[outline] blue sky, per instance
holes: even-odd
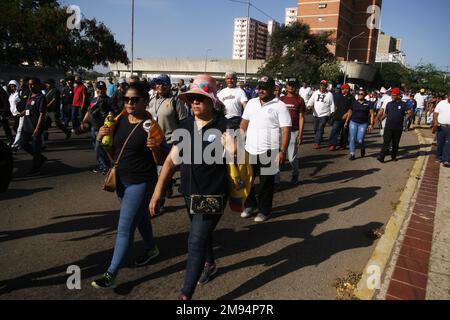
[[[246,16],[246,6],[226,0],[199,0],[195,1],[177,0],[135,0],[136,5],[135,24],[135,58],[172,57],[203,58],[207,49],[212,49],[208,56],[215,58],[231,58],[234,17]],[[450,6],[450,0],[383,0],[381,30],[403,40],[402,48],[407,55],[407,62],[413,66],[420,62],[431,63],[443,68],[450,64],[450,49],[448,17]],[[131,0],[63,0],[63,4],[74,4],[79,5],[84,16],[102,21],[111,29],[118,41],[126,45],[128,51],[131,43]],[[253,0],[254,5],[258,7],[280,22],[284,22],[284,8],[296,6],[297,0]],[[265,21],[270,19],[253,9],[250,16]]]

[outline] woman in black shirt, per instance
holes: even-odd
[[[110,266],[105,274],[100,278],[92,282],[92,286],[96,288],[114,288],[116,275],[124,260],[129,248],[133,243],[135,229],[138,228],[141,235],[146,245],[146,252],[144,256],[136,261],[135,265],[145,265],[159,254],[153,235],[148,208],[149,204],[157,179],[156,165],[153,159],[151,148],[156,146],[156,142],[149,140],[148,128],[152,122],[151,116],[145,111],[149,101],[149,95],[141,84],[132,85],[127,91],[124,98],[125,104],[125,109],[119,117],[115,128],[113,145],[115,157],[117,159],[129,135],[129,140],[124,149],[117,168],[117,194],[121,201],[121,205],[117,236],[113,257]],[[111,133],[111,128],[101,127],[99,133],[99,139]]]
[[[191,105],[195,118],[188,118],[182,121],[178,130],[174,132],[174,146],[163,167],[150,204],[150,211],[153,216],[163,197],[165,189],[177,166],[181,164],[181,190],[184,195],[191,222],[191,229],[188,242],[188,258],[184,284],[179,300],[187,300],[191,299],[197,284],[205,284],[217,271],[213,253],[213,232],[221,217],[221,214],[202,214],[191,211],[189,199],[191,195],[222,195],[225,202],[228,189],[228,181],[227,168],[224,160],[222,144],[227,125],[226,119],[223,114],[223,105],[218,99],[216,94],[217,90],[216,80],[206,75],[196,77],[188,92],[179,94],[179,98]],[[205,163],[207,151],[212,144],[219,144],[223,154],[217,155],[221,160],[210,164]],[[195,161],[195,156],[202,152],[201,161]],[[181,135],[184,139],[188,139],[188,143],[179,140]],[[194,161],[194,165],[190,164],[190,159]],[[186,155],[190,152],[190,157]],[[180,159],[180,150],[182,154]]]
[[[350,160],[355,160],[356,145],[357,143],[361,145],[361,157],[364,157],[366,153],[365,148],[365,138],[366,132],[373,130],[374,120],[374,111],[369,101],[365,100],[366,94],[365,90],[361,89],[358,92],[358,100],[353,102],[351,107],[345,124],[345,128],[347,128],[350,119],[350,125],[349,129],[350,135],[350,141],[349,145],[350,149]],[[369,123],[369,114],[370,116],[370,126]]]

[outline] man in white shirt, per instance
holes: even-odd
[[[244,109],[247,104],[248,100],[245,91],[237,86],[237,75],[234,71],[226,72],[225,79],[227,87],[222,90],[218,93],[218,97],[221,102],[225,105],[226,113],[226,117],[229,121],[231,129],[239,129],[242,115]]]
[[[249,154],[253,164],[254,173],[259,173],[260,177],[259,189],[253,187],[245,204],[246,209],[241,215],[242,218],[249,218],[259,210],[254,222],[263,222],[267,220],[271,213],[274,190],[275,175],[279,170],[275,170],[284,163],[289,142],[292,123],[291,118],[286,104],[274,96],[275,82],[271,77],[264,76],[259,80],[258,85],[259,97],[250,100],[245,109],[242,118],[241,127],[241,132],[246,133],[246,140],[245,149]]]
[[[433,133],[437,132],[437,155],[438,161],[442,162],[444,166],[450,168],[450,90],[447,94],[447,99],[439,102],[434,111],[434,120]]]
[[[421,122],[423,113],[427,104],[428,96],[425,94],[426,90],[421,88],[420,93],[415,94],[414,99],[416,100],[417,104],[416,111],[416,115],[418,115],[418,127],[421,127]]]
[[[313,92],[312,91],[311,87],[308,86],[306,82],[303,82],[302,86],[299,90],[299,94],[303,99],[306,103],[310,99]]]
[[[335,113],[335,108],[334,99],[332,93],[327,90],[328,83],[326,80],[322,80],[320,84],[320,89],[313,94],[309,100],[307,106],[309,109],[313,108],[314,126],[315,140],[314,149],[320,149],[325,127],[331,114]]]

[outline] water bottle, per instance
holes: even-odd
[[[112,112],[109,112],[108,116],[106,118],[104,123],[104,127],[111,128],[109,129],[114,130],[115,124],[116,126],[116,121]],[[111,149],[113,146],[113,135],[112,133],[107,135],[102,138],[102,146],[106,149]]]

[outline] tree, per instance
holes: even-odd
[[[67,20],[69,16],[66,12],[66,7],[62,7],[57,0],[12,0],[0,2],[0,11],[2,15],[0,22],[0,64],[22,65],[25,61],[30,65],[37,65],[61,68],[67,71],[77,72],[83,69],[90,69],[95,65],[100,64],[106,66],[108,62],[120,62],[128,64],[129,62],[124,45],[117,43],[112,33],[104,24],[93,19],[82,19],[80,29],[71,30],[67,29]]]
[[[333,83],[338,83],[340,79],[342,79],[344,76],[341,65],[339,62],[335,61],[336,62],[326,63],[322,64],[319,68],[320,76],[321,79],[325,79]]]
[[[305,81],[318,82],[320,79],[319,68],[322,64],[334,62],[336,60],[329,50],[327,46],[331,44],[330,33],[325,33],[315,34],[311,33],[309,26],[302,23],[298,22],[289,26],[284,26],[277,30],[272,36],[272,40],[271,44],[273,55],[259,71],[259,75],[268,75],[279,79],[283,79],[289,77],[296,77]]]

